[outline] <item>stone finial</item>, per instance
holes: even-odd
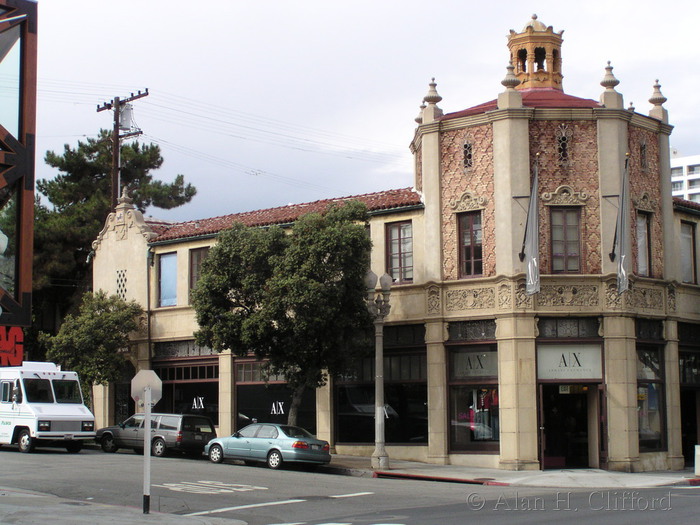
[[[423,120],[423,110],[425,109],[426,105],[425,103],[422,103],[420,107],[420,110],[418,115],[415,119],[415,120],[419,125],[422,124]]]
[[[635,107],[633,103],[634,102],[630,102],[630,104],[627,111],[634,112],[636,108]]]
[[[436,89],[437,84],[435,82],[435,78],[433,77],[431,82],[429,85],[429,89],[428,94],[424,97],[423,101],[429,104],[436,104],[440,102],[442,98],[438,93]]]
[[[607,90],[613,90],[621,82],[617,79],[612,72],[613,68],[609,60],[605,69],[606,72],[604,77],[600,84],[602,86]]]
[[[661,86],[657,78],[653,87],[654,89],[652,96],[648,101],[655,106],[662,106],[668,99],[661,93],[660,88]]]
[[[514,67],[512,61],[510,61],[507,67],[507,73],[505,77],[500,83],[509,90],[512,90],[522,82],[515,76],[514,71]]]
[[[124,186],[121,197],[118,198],[118,204],[131,204],[133,203],[133,199],[129,196],[128,187]]]

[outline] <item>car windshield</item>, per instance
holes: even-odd
[[[289,426],[280,426],[281,430],[289,437],[296,438],[314,438],[314,436],[304,429],[299,427]]]
[[[78,381],[74,380],[52,380],[57,403],[65,403],[82,404],[82,399],[80,386]]]
[[[24,378],[24,387],[27,402],[42,403],[53,403],[54,401],[53,394],[49,379],[40,379]]]

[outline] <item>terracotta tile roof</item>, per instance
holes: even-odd
[[[327,209],[329,205],[352,200],[358,200],[364,203],[371,213],[383,210],[390,210],[413,206],[422,205],[421,196],[410,188],[404,188],[360,195],[321,200],[309,203],[295,204],[284,206],[178,223],[151,222],[147,221],[158,235],[152,242],[168,241],[216,234],[237,222],[250,226],[263,226],[277,224],[288,224],[305,214],[312,212],[321,212]]]
[[[680,197],[673,197],[673,203],[675,208],[683,208],[688,211],[692,211],[700,213],[700,203],[692,201],[686,200]]]
[[[565,94],[561,91],[553,89],[540,89],[521,90],[524,107],[540,108],[597,108],[601,107],[599,102],[589,99],[585,99]],[[438,120],[448,120],[461,117],[480,114],[497,109],[497,100],[493,100],[488,102],[456,112],[448,113]]]

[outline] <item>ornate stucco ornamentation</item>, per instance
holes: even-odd
[[[427,311],[428,314],[439,314],[441,309],[441,303],[440,290],[439,286],[435,285],[428,286],[426,291]]]
[[[630,289],[630,293],[628,299],[630,306],[637,308],[663,311],[664,303],[664,294],[661,289],[641,287],[635,287]]]
[[[676,302],[676,287],[672,284],[667,285],[667,303],[669,312],[676,312],[677,305]]]
[[[651,213],[655,212],[657,208],[656,202],[651,200],[649,195],[646,191],[638,198],[633,200],[633,204],[636,209],[640,211]]]
[[[594,285],[549,285],[547,286],[542,286],[538,299],[538,303],[543,306],[596,306],[599,304],[598,287]]]
[[[478,288],[476,289],[469,289],[451,290],[446,293],[446,311],[470,310],[494,308],[495,304],[495,292],[493,288]]]
[[[501,309],[510,309],[512,304],[512,294],[510,285],[506,283],[502,283],[498,288],[498,307]]]
[[[515,293],[515,304],[516,308],[528,308],[530,309],[534,307],[534,297],[540,294],[530,295],[526,293],[526,289],[525,280],[519,282],[516,288]]]
[[[544,192],[542,195],[542,200],[546,205],[557,206],[583,206],[589,198],[588,194],[582,191],[580,192],[574,191],[572,187],[567,185],[562,185],[557,188],[555,192]]]
[[[618,293],[618,289],[616,280],[608,282],[605,287],[605,304],[606,308],[611,309],[621,309],[623,301],[623,296]]]
[[[456,213],[484,209],[487,202],[486,197],[478,196],[469,191],[465,191],[458,199],[451,199],[449,203],[452,210]]]

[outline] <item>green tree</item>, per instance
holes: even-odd
[[[58,321],[78,303],[81,295],[91,287],[91,266],[90,262],[91,244],[104,226],[107,215],[112,211],[110,199],[111,190],[112,150],[111,131],[101,130],[98,137],[79,141],[77,147],[65,146],[61,155],[49,150],[44,158],[48,165],[58,170],[58,174],[50,179],[37,180],[37,201],[35,206],[34,315],[41,321],[42,317],[56,317]],[[160,168],[164,162],[159,147],[153,144],[145,145],[135,141],[121,144],[121,185],[128,188],[136,207],[143,212],[150,206],[169,209],[188,203],[197,192],[191,184],[185,184],[183,175],[178,175],[171,184],[155,180],[152,172]],[[42,328],[50,328],[40,322]]]
[[[331,207],[323,214],[308,214],[297,220],[287,235],[279,228],[247,228],[239,224],[222,233],[203,265],[202,274],[193,295],[193,303],[200,329],[195,335],[198,342],[219,351],[230,349],[238,355],[253,354],[268,361],[267,372],[284,376],[292,392],[292,401],[288,416],[288,424],[296,424],[298,411],[305,389],[323,386],[329,377],[347,371],[357,357],[365,354],[371,345],[372,321],[366,306],[364,278],[368,267],[371,242],[366,232],[368,217],[366,207],[359,202],[350,202],[341,207]]]
[[[47,356],[49,360],[61,364],[64,369],[79,372],[85,391],[89,393],[91,389],[87,388],[95,384],[105,384],[116,381],[120,378],[124,357],[119,351],[129,348],[129,334],[140,328],[143,310],[139,304],[134,301],[127,302],[115,295],[109,296],[104,292],[85,293],[77,315],[67,315],[57,335],[53,337],[45,336],[44,340],[48,347]]]

